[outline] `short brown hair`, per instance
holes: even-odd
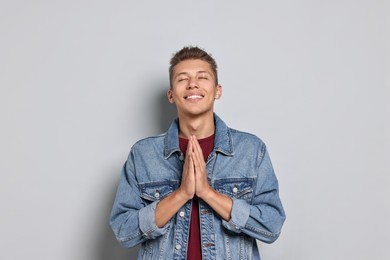
[[[195,59],[203,60],[209,64],[213,73],[215,77],[215,83],[218,84],[217,67],[216,61],[212,58],[211,54],[210,54],[198,47],[188,46],[183,48],[179,51],[175,53],[174,54],[170,61],[169,74],[170,86],[172,89],[172,80],[174,69],[175,66],[181,62],[186,60]]]

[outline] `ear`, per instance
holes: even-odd
[[[215,99],[219,99],[222,95],[222,86],[218,84],[216,87]]]
[[[173,104],[174,103],[173,94],[171,89],[169,89],[167,93],[168,101]]]

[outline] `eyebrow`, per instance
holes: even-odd
[[[176,78],[179,76],[184,75],[188,76],[190,74],[187,72],[182,72],[178,73],[175,77]],[[210,72],[201,70],[202,71],[197,71],[196,74],[200,74],[205,73],[211,75],[213,74],[211,73]]]
[[[198,71],[197,74],[205,73],[210,74],[212,74],[210,72],[206,71]]]

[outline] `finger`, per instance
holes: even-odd
[[[194,165],[195,168],[198,163],[199,163],[198,161],[197,144],[194,137],[192,136],[191,136],[189,141],[191,144],[192,149],[191,154],[191,155]]]
[[[195,138],[196,147],[198,154],[198,155],[202,162],[204,161],[203,152],[203,151],[197,139]]]
[[[186,151],[185,160],[185,165],[186,163],[188,167],[189,157],[190,159],[191,150],[193,149],[192,147],[192,143],[190,141],[190,139],[189,139]]]
[[[191,159],[191,155],[192,145],[189,141],[187,148],[185,159],[183,167],[183,173],[187,175],[190,174],[191,169],[193,172],[193,160]]]
[[[189,167],[192,171],[193,173],[194,169],[194,163],[195,165],[194,157],[194,145],[192,141],[191,142],[191,137],[190,137],[187,150],[187,154],[189,161]]]
[[[194,161],[192,155],[190,158],[191,172],[193,175],[195,173],[195,169],[196,165]],[[192,154],[193,156],[193,153]]]
[[[194,174],[195,170],[194,172],[194,165],[193,160],[191,155],[189,153],[188,157],[188,161],[186,171],[187,171],[187,175],[191,177],[192,178]]]
[[[193,153],[193,157],[195,157],[191,160],[195,161],[194,164],[193,168],[194,168],[195,177],[199,177],[203,175],[202,172],[204,172],[202,167],[202,164],[200,164],[198,157],[196,157],[195,153]]]
[[[199,143],[195,136],[194,135],[193,142],[193,147],[194,147],[193,149],[196,154],[197,160],[197,162],[201,164],[203,162],[204,162],[203,152]]]
[[[194,144],[194,146],[199,146],[193,153],[193,157],[195,172],[196,177],[201,178],[202,178],[207,175],[206,170],[206,166],[203,157],[202,151],[199,145]],[[195,139],[194,141],[196,141]]]
[[[192,145],[193,147],[191,140],[191,136],[188,141],[187,149],[186,153],[188,156],[193,148]]]

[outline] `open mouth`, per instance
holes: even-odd
[[[186,96],[183,98],[192,100],[195,99],[200,99],[204,97],[203,95],[188,95],[190,96]]]

